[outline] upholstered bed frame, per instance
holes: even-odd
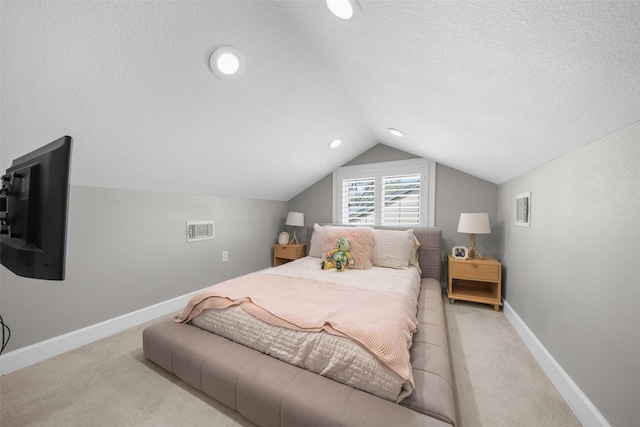
[[[419,261],[422,271],[422,281],[418,313],[418,331],[414,336],[411,352],[411,361],[414,373],[415,389],[411,395],[398,404],[350,387],[297,367],[188,324],[175,323],[173,317],[159,322],[143,330],[143,348],[145,357],[260,426],[277,427],[319,426],[442,426],[455,425],[455,409],[442,295],[440,285],[441,257],[440,253],[441,231],[437,228],[414,228],[414,233],[420,242]],[[307,232],[308,249],[313,230],[310,226]]]

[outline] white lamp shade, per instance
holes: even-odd
[[[300,212],[289,212],[285,224],[289,226],[304,226],[304,214]]]
[[[461,213],[458,227],[457,231],[461,233],[476,234],[487,234],[491,233],[491,231],[488,214],[486,213]]]

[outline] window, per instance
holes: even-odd
[[[345,224],[400,226],[406,227],[415,226],[433,226],[435,206],[435,163],[424,159],[398,161],[343,167],[333,172],[333,223]]]
[[[342,199],[341,218],[340,223],[347,223],[374,224],[375,202],[375,177],[362,177],[364,178],[343,179],[341,186]]]

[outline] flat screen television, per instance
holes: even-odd
[[[51,280],[64,280],[65,276],[67,220],[70,161],[72,138],[65,136],[15,160],[1,178],[2,184],[0,195],[0,258],[3,265],[17,275],[24,277]]]

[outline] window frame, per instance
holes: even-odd
[[[369,177],[375,177],[375,190],[374,225],[381,225],[381,216],[384,202],[382,192],[382,177],[397,175],[420,174],[421,178],[420,195],[420,224],[415,226],[426,227],[433,227],[435,223],[435,205],[436,163],[426,158],[364,164],[360,165],[344,166],[332,172],[332,210],[333,216],[331,221],[335,224],[342,224],[342,180],[347,179],[355,179]]]

